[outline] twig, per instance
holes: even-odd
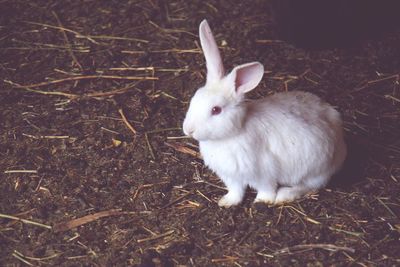
[[[113,71],[151,71],[156,72],[154,71],[161,72],[186,72],[190,70],[187,68],[168,68],[154,67],[150,66],[152,67],[119,67],[111,68],[108,70]]]
[[[167,184],[169,182],[158,182],[160,183],[149,184],[139,185],[134,194],[132,198],[134,201],[138,196],[140,191],[142,191],[144,189],[149,188],[154,186],[159,185]]]
[[[204,180],[200,180],[195,183],[203,183],[218,189],[225,191],[227,191],[227,188],[220,186],[217,185]]]
[[[17,254],[16,253],[12,253],[12,256],[16,258],[26,264],[30,266],[34,266],[33,264],[23,258]]]
[[[201,54],[202,52],[199,48],[189,49],[183,49],[173,48],[173,49],[155,50],[150,50],[149,53],[176,53],[180,54],[187,53],[192,53]],[[130,54],[147,53],[144,51],[136,51],[124,50],[120,52],[123,53]]]
[[[383,78],[372,80],[366,82],[360,87],[354,89],[353,92],[357,92],[364,89],[369,87],[370,85],[385,81],[395,79],[397,81],[399,80],[400,74],[395,74]]]
[[[328,227],[330,230],[340,232],[354,236],[359,237],[363,236],[363,233],[359,232],[353,232],[337,228],[333,227],[329,226],[331,227]]]
[[[82,96],[83,97],[103,97],[115,95],[122,94],[134,87],[136,84],[134,85],[130,85],[126,87],[109,91],[105,92],[103,92],[89,93]]]
[[[200,154],[200,153],[192,149],[182,145],[178,143],[172,143],[164,142],[164,144],[170,147],[179,152],[183,153],[188,154],[199,159],[203,159],[202,158]]]
[[[109,129],[102,126],[100,129],[110,133],[118,135],[119,134],[121,134],[119,132],[112,130]]]
[[[287,247],[280,250],[274,253],[275,254],[289,253],[294,252],[298,250],[307,249],[312,249],[316,248],[323,249],[336,252],[337,251],[345,251],[350,253],[354,253],[355,251],[355,249],[347,247],[339,246],[337,246],[333,244],[300,244],[291,247]]]
[[[384,95],[385,98],[395,101],[399,103],[400,103],[400,99],[395,97],[391,95]]]
[[[42,261],[52,259],[61,255],[61,253],[55,254],[45,257],[41,258],[35,257],[30,257],[25,255],[21,253],[16,250],[15,249],[13,254],[15,254],[22,257],[23,258],[36,261]]]
[[[140,191],[146,188],[149,188],[155,185],[153,184],[145,184],[147,185],[142,185],[138,186],[138,187],[135,192],[132,198],[132,200],[135,200],[138,196]]]
[[[38,173],[37,170],[8,170],[4,171],[5,174],[20,173],[31,173],[36,174]]]
[[[176,231],[172,230],[170,230],[163,234],[158,235],[146,238],[137,240],[138,243],[141,243],[149,241],[153,241],[158,239],[163,238],[172,234]]]
[[[29,86],[20,85],[20,84],[8,80],[4,80],[4,82],[15,86],[18,88],[27,90],[28,91],[41,94],[48,95],[55,95],[67,97],[73,99],[78,97],[80,95],[54,91],[49,91],[51,92],[46,91],[36,90],[29,88]]]
[[[170,128],[158,129],[152,130],[145,132],[148,134],[157,133],[171,131],[180,131],[183,129],[179,127],[173,127],[175,128]]]
[[[21,50],[21,51],[25,50],[34,51],[45,50],[49,51],[54,50],[58,50],[67,49],[66,47],[54,46],[43,44],[44,47],[6,47],[2,49],[5,50]],[[83,47],[79,47],[75,49],[71,49],[75,52],[84,53],[88,53],[91,51]],[[35,43],[34,45],[36,45]]]
[[[383,202],[381,198],[377,197],[375,197],[378,202],[384,206],[384,207],[392,216],[397,218],[398,216],[389,208],[387,204]]]
[[[197,208],[201,206],[201,204],[197,202],[188,200],[185,200],[184,202],[179,205],[181,206],[178,206],[178,209],[193,208]]]
[[[283,41],[281,40],[276,40],[262,39],[258,39],[254,42],[261,44],[268,44],[279,43],[283,43]]]
[[[368,85],[384,81],[394,79],[394,77],[397,81],[399,78],[399,74],[395,74],[395,75],[388,76],[380,79],[372,80],[367,82]]]
[[[61,30],[75,34],[78,39],[78,37],[83,38],[85,38],[91,42],[97,45],[99,45],[100,44],[88,36],[86,36],[76,31],[62,27],[52,25],[48,24],[33,22],[27,21],[23,21],[26,23],[34,25],[38,25],[44,27]]]
[[[236,261],[240,258],[231,256],[225,256],[224,258],[216,259],[211,259],[211,262],[214,263],[221,263],[233,261]]]
[[[8,80],[3,81],[7,83],[16,86],[17,88],[24,89],[31,92],[47,95],[55,95],[67,97],[71,99],[90,97],[96,98],[97,97],[104,97],[111,96],[124,93],[135,86],[136,85],[130,85],[126,87],[109,91],[105,92],[101,92],[89,93],[81,95],[54,91],[45,91],[34,89],[32,89],[26,86],[24,86]]]
[[[131,70],[136,71],[152,71],[152,73],[155,69],[155,67],[151,66],[149,67],[117,67],[111,68],[108,70],[113,71],[133,71]]]
[[[115,36],[99,35],[95,36],[91,35],[82,36],[84,35],[78,35],[77,38],[87,38],[96,39],[113,40],[119,40],[132,41],[145,43],[149,43],[150,41],[142,39],[130,37],[121,37]]]
[[[83,71],[83,67],[82,66],[78,61],[73,52],[71,48],[72,47],[69,40],[64,28],[59,18],[55,12],[53,10],[52,12],[53,16],[55,17],[63,35],[65,42],[66,45],[69,53],[74,63],[78,66],[81,71]]]
[[[177,203],[183,199],[193,193],[189,192],[185,194],[176,198],[176,199],[165,205],[160,209],[163,210],[164,210],[164,209],[169,207]]]
[[[148,135],[149,134],[145,133],[145,137],[146,143],[148,147],[150,154],[153,160],[155,160],[155,155],[154,153],[148,137]]]
[[[305,217],[304,218],[304,219],[312,223],[317,224],[321,224],[320,222],[316,221],[317,220],[311,218],[306,214],[302,211],[301,211],[298,209],[290,205],[287,205],[285,206],[295,211]]]
[[[70,260],[74,260],[81,259],[89,257],[89,255],[77,255],[79,256],[74,256],[66,257],[66,259]]]
[[[14,43],[30,45],[26,48],[32,48],[31,46],[37,46],[33,48],[33,49],[36,48],[42,48],[50,50],[53,49],[64,49],[66,50],[71,49],[75,52],[90,52],[89,47],[87,46],[78,46],[72,47],[69,45],[58,45],[51,43],[30,42],[29,42],[17,40],[14,39],[13,41]],[[13,48],[17,48],[19,47],[10,47]],[[25,47],[21,47],[19,48],[24,48]]]
[[[149,24],[150,24],[161,31],[167,33],[185,33],[197,38],[197,35],[196,35],[191,32],[185,30],[179,29],[171,29],[163,28],[158,25],[152,21],[150,19]]]
[[[187,139],[191,139],[191,137],[187,136],[167,136],[166,139],[169,140],[178,140]]]
[[[74,81],[92,79],[105,79],[126,80],[158,80],[158,77],[152,77],[146,76],[142,77],[138,76],[125,76],[105,75],[87,75],[85,76],[76,76],[55,80],[33,84],[27,85],[20,85],[20,86],[28,88],[42,87],[43,86],[49,85],[56,84],[69,81]],[[14,82],[6,80],[3,81],[7,82],[16,84]]]
[[[135,136],[137,132],[129,122],[125,116],[122,109],[118,109],[118,111],[120,114],[123,121],[130,130],[134,135]]]
[[[109,210],[107,211],[103,211],[96,213],[84,216],[80,218],[75,219],[65,222],[61,222],[54,225],[53,228],[54,232],[63,232],[77,227],[105,217],[119,215],[123,214],[127,214],[127,213],[120,210]]]
[[[61,30],[75,34],[76,39],[77,38],[84,38],[97,45],[99,45],[99,43],[93,39],[103,39],[108,40],[106,39],[115,40],[123,40],[140,42],[145,43],[150,43],[148,42],[150,41],[141,39],[129,37],[121,37],[115,36],[97,35],[99,36],[91,35],[85,35],[76,31],[62,27],[48,24],[34,22],[26,21],[24,22],[30,24],[34,25],[38,25],[44,27]]]
[[[68,136],[36,136],[28,134],[22,133],[23,136],[29,137],[35,139],[68,139],[72,137]]]
[[[284,206],[279,207],[280,209],[277,220],[276,225],[278,225],[282,217],[283,209],[287,206],[282,205]]]
[[[4,218],[13,220],[20,221],[26,224],[29,224],[41,227],[46,228],[51,230],[52,228],[51,226],[42,224],[40,223],[28,220],[19,218],[11,215],[1,214],[0,212],[0,218]]]
[[[177,100],[183,103],[182,101],[181,101],[177,98],[167,93],[163,92],[161,92],[161,96],[162,95],[171,99],[176,100]]]
[[[205,195],[199,190],[196,190],[197,193],[209,202],[211,203],[212,202],[210,198],[209,198]]]
[[[68,139],[72,137],[68,136],[40,136],[41,138],[46,139]]]

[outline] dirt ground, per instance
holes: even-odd
[[[246,1],[159,1],[155,0],[119,1],[4,1],[0,2],[0,259],[2,266],[243,266],[400,266],[400,142],[400,87],[400,34],[393,31],[373,39],[366,39],[347,47],[308,49],[281,40],[266,0]],[[256,193],[249,190],[241,206],[228,209],[219,208],[215,202],[226,192],[217,177],[203,166],[195,141],[183,137],[181,126],[191,95],[204,81],[205,64],[198,42],[198,23],[207,17],[221,48],[227,68],[256,59],[265,65],[266,72],[261,85],[250,97],[257,98],[283,90],[303,90],[315,93],[336,107],[342,113],[350,152],[345,168],[325,190],[287,205],[271,207],[252,203]]]

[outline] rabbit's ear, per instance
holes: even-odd
[[[224,68],[221,56],[217,45],[208,23],[204,19],[200,24],[199,29],[199,33],[201,45],[206,60],[207,72],[207,81],[217,81],[222,79],[224,75]]]
[[[234,86],[236,93],[241,95],[246,93],[250,91],[256,87],[260,82],[263,76],[264,72],[264,68],[262,64],[258,62],[253,62],[240,65],[235,67],[228,76],[227,79],[231,79],[235,86]]]

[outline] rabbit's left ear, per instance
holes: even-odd
[[[207,72],[207,81],[218,81],[222,79],[224,75],[224,68],[221,56],[217,45],[214,37],[208,24],[206,20],[203,20],[199,27],[199,35],[202,49],[206,60]]]
[[[234,86],[236,93],[241,95],[246,93],[254,89],[260,82],[263,76],[264,72],[264,68],[262,64],[258,62],[251,62],[235,67],[227,77],[227,79],[231,79],[234,84]]]

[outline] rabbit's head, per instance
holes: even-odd
[[[247,63],[236,67],[226,76],[221,56],[218,48],[207,21],[203,20],[200,25],[199,30],[200,41],[206,61],[207,71],[207,79],[205,85],[197,90],[195,94],[192,98],[183,125],[183,130],[186,135],[190,136],[199,141],[223,139],[228,138],[237,134],[246,118],[246,106],[242,104],[244,98],[244,94],[252,90],[258,85],[262,78],[264,71],[263,65],[258,62]]]

